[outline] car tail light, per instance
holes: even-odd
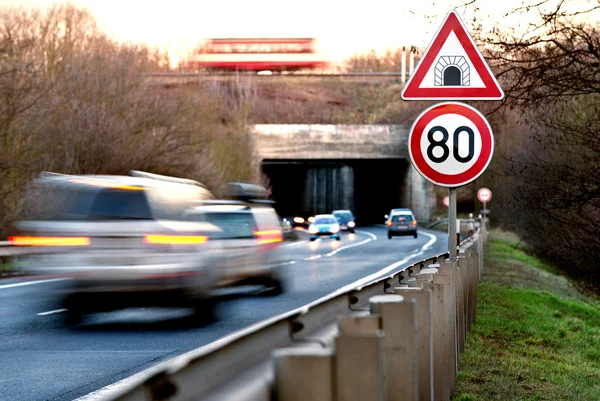
[[[206,236],[194,236],[172,235],[146,235],[142,241],[147,244],[168,245],[192,245],[201,244],[207,242],[209,238]]]
[[[14,246],[86,246],[91,244],[91,241],[89,237],[59,237],[25,236],[9,236],[9,243]]]
[[[413,220],[412,223],[413,226],[416,226],[417,225],[417,221],[415,220]]]
[[[387,221],[387,225],[390,226],[392,225],[392,221]]]
[[[254,233],[258,238],[258,244],[265,244],[282,242],[283,240],[282,234],[281,230],[269,230],[265,231],[255,231]]]

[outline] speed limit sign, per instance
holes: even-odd
[[[486,118],[476,109],[466,104],[458,102],[443,102],[430,107],[420,114],[412,125],[409,137],[409,154],[412,164],[421,175],[430,182],[445,187],[453,188],[463,186],[477,179],[485,170],[491,161],[494,147],[494,143],[492,130]]]
[[[483,203],[487,203],[491,200],[492,196],[492,195],[491,191],[487,188],[483,187],[478,190],[477,195],[479,201]]]

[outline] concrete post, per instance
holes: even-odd
[[[416,328],[418,339],[418,355],[419,353],[418,365],[419,401],[434,401],[433,394],[433,354],[432,319],[432,294],[430,290],[425,290],[421,287],[396,287],[394,290],[395,293],[402,296],[406,299],[413,299],[416,303]],[[422,285],[422,282],[414,281],[415,285]]]
[[[336,401],[362,401],[366,400],[381,401],[386,401],[386,378],[384,344],[384,333],[380,328],[380,321],[378,316],[352,316],[342,318],[339,323],[340,334],[335,339],[336,358],[335,363],[335,373],[336,383],[335,387]]]
[[[454,346],[454,352],[453,359],[455,363],[454,371],[456,376],[458,369],[458,363],[460,351],[459,339],[458,302],[458,261],[452,262],[448,260],[439,262],[439,275],[447,275],[449,278],[450,287],[449,289],[450,297],[447,301],[446,307],[448,308],[448,318],[450,318],[453,325],[452,335]]]
[[[473,270],[473,284],[471,301],[472,303],[472,308],[471,325],[476,324],[477,310],[477,306],[478,284],[480,279],[479,276],[479,269],[478,265],[479,259],[479,254],[476,252],[474,252],[472,262],[474,267]]]
[[[464,351],[466,339],[466,335],[468,303],[468,260],[464,252],[459,252],[456,272],[457,276],[457,319],[458,327],[457,331],[458,337],[459,352],[458,356],[460,362],[460,357]]]
[[[454,316],[455,308],[453,282],[452,275],[438,274],[434,276],[433,284],[439,284],[443,286],[442,293],[442,331],[441,336],[444,342],[444,370],[443,374],[445,375],[444,400],[448,400],[455,387],[455,383],[457,375],[457,352],[456,327],[456,320]]]
[[[334,401],[334,354],[332,349],[312,348],[288,348],[275,350],[272,354],[275,370],[274,391],[277,401]]]
[[[444,335],[448,335],[444,323],[444,309],[443,305],[444,299],[444,286],[440,284],[433,284],[432,282],[422,281],[421,284],[423,289],[430,292],[432,296],[432,309],[431,322],[432,320],[431,332],[433,340],[433,349],[432,353],[433,369],[433,401],[448,401],[448,398],[444,398],[447,378],[446,373],[448,369],[448,361],[445,351],[445,340]]]
[[[370,298],[370,312],[381,317],[382,327],[385,334],[385,344],[384,348],[386,368],[386,401],[418,401],[418,337],[416,329],[416,301],[412,299],[407,299],[399,295],[383,295]]]

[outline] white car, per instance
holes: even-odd
[[[199,322],[205,322],[213,318],[213,303],[209,294],[220,278],[219,264],[223,257],[222,247],[213,238],[221,231],[212,224],[186,222],[181,219],[186,209],[214,196],[200,184],[192,181],[136,172],[131,176],[75,176],[52,174],[44,174],[34,182],[27,200],[28,206],[24,218],[16,224],[16,232],[9,238],[12,245],[32,247],[35,253],[27,257],[25,269],[30,273],[66,276],[72,278],[63,299],[68,325],[80,323],[85,314],[138,306],[192,307]]]

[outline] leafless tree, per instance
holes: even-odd
[[[222,116],[231,105],[221,96],[191,92],[172,92],[159,85],[151,85],[146,79],[146,73],[163,69],[168,61],[164,54],[146,46],[117,43],[98,30],[94,19],[88,11],[69,4],[53,6],[47,12],[21,8],[5,9],[0,12],[0,236],[4,235],[20,211],[22,191],[29,180],[42,170],[73,174],[125,174],[132,168],[196,179],[217,190],[224,179],[248,179],[251,156],[242,130],[244,115],[237,120],[232,116],[232,128],[223,123]],[[241,110],[248,99],[238,100],[237,106]]]

